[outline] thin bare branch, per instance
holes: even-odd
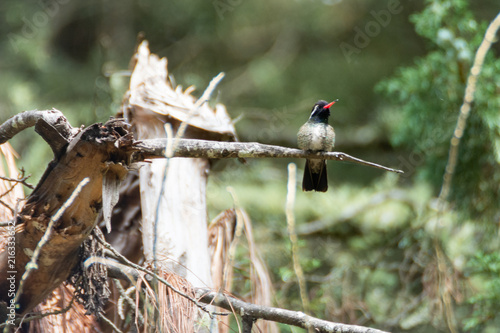
[[[196,107],[198,107],[209,100],[213,92],[216,88],[219,83],[221,82],[225,75],[223,72],[222,72],[212,79],[200,98],[196,101],[195,106]]]
[[[113,330],[118,333],[123,333],[112,321],[102,314],[100,313],[99,315],[100,319],[107,323],[109,325],[110,325]]]
[[[27,128],[34,126],[38,120],[42,119],[48,115],[51,110],[34,110],[32,111],[26,111],[16,115],[10,118],[6,121],[0,126],[0,144],[5,143],[17,134]]]
[[[26,182],[26,180],[30,178],[30,176],[26,176],[19,178],[12,178],[1,176],[0,175],[0,180],[8,181],[11,182],[20,183],[27,187],[31,189],[32,189],[36,188],[32,185]],[[4,195],[3,193],[2,196]]]
[[[450,141],[450,146],[447,164],[445,169],[442,186],[438,198],[438,221],[441,217],[446,207],[446,202],[450,193],[453,177],[457,166],[460,142],[465,132],[468,118],[474,101],[477,83],[483,66],[486,55],[491,46],[495,41],[495,36],[500,28],[500,12],[487,28],[483,39],[476,53],[466,84],[465,92],[464,96],[453,135]],[[434,239],[434,245],[436,252],[436,258],[438,263],[438,270],[440,285],[439,289],[441,302],[444,307],[446,316],[445,317],[450,332],[455,333],[457,330],[455,317],[454,317],[452,297],[448,291],[448,288],[441,288],[444,286],[442,281],[446,281],[445,277],[449,274],[447,269],[443,263],[443,256],[439,254],[442,252],[436,239]],[[436,229],[442,224],[439,222],[434,225]]]
[[[448,196],[451,188],[451,184],[457,163],[459,146],[460,142],[465,130],[467,120],[470,113],[475,94],[477,81],[479,76],[487,53],[491,46],[495,41],[495,36],[500,27],[500,12],[490,24],[486,31],[485,35],[477,51],[472,68],[468,77],[463,102],[454,132],[451,140],[448,160],[443,178],[443,184],[439,196],[439,202],[444,203]]]
[[[128,290],[125,290],[118,279],[114,278],[113,281],[118,290],[119,294],[120,292],[120,297],[117,304],[118,314],[119,314],[121,319],[124,320],[125,318],[123,313],[120,309],[124,310],[123,309],[123,305],[120,306],[120,304],[123,304],[123,300],[127,302],[134,313],[138,318],[140,322],[141,325],[145,323],[144,318],[141,312],[137,310],[136,304],[129,295],[129,291],[133,291],[135,290],[135,286],[130,287]]]
[[[347,162],[359,164],[396,173],[403,173],[403,170],[394,169],[370,162],[354,157],[342,152],[320,152],[316,153],[293,148],[262,144],[255,142],[226,142],[202,140],[184,139],[180,139],[174,153],[173,157],[206,158],[218,159],[227,158],[317,158]],[[164,149],[169,143],[169,139],[151,139],[138,142],[136,146],[139,152],[135,160],[139,161],[150,158],[161,158],[165,156]]]
[[[9,209],[9,210],[13,216],[15,212],[15,210],[6,203],[4,201],[0,200],[0,205],[2,205],[8,209]]]
[[[255,320],[251,316],[243,315],[242,318],[242,333],[251,333],[253,325]]]

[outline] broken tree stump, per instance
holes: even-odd
[[[38,127],[37,131],[45,138],[59,137],[56,147],[53,147],[55,158],[49,165],[38,185],[29,197],[25,205],[16,220],[15,247],[15,259],[10,258],[7,250],[0,254],[0,298],[5,302],[13,298],[7,295],[10,287],[8,277],[15,276],[17,290],[27,265],[30,261],[37,245],[45,233],[52,217],[66,202],[75,190],[76,186],[85,178],[89,179],[88,184],[82,188],[79,194],[55,223],[49,239],[41,249],[36,268],[32,270],[23,283],[23,290],[19,298],[17,314],[25,314],[44,299],[57,287],[68,278],[71,271],[79,259],[80,246],[94,228],[97,217],[103,205],[103,179],[121,179],[127,172],[127,168],[134,145],[126,123],[121,120],[111,120],[104,124],[94,124],[76,134],[70,131],[66,133],[67,137],[60,137],[62,132],[51,126]],[[61,145],[66,140],[68,145]]]

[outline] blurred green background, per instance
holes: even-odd
[[[105,121],[117,111],[128,83],[127,68],[140,34],[149,41],[152,52],[168,58],[170,72],[182,86],[196,85],[200,95],[212,77],[223,71],[226,75],[214,99],[226,105],[231,116],[240,120],[235,124],[241,140],[296,147],[295,136],[317,99],[340,100],[332,109],[331,123],[337,131],[337,150],[371,161],[402,169],[407,173],[399,177],[375,169],[335,162],[329,163],[330,190],[326,193],[298,193],[295,210],[300,243],[301,263],[305,272],[313,315],[333,321],[371,326],[396,332],[497,332],[500,321],[500,264],[498,230],[500,219],[500,45],[495,43],[487,55],[478,86],[475,101],[460,148],[459,159],[446,212],[439,214],[435,206],[448,156],[449,143],[457,119],[470,66],[487,26],[500,10],[498,0],[471,1],[453,0],[420,1],[330,0],[260,1],[238,0],[147,1],[3,0],[0,4],[0,122],[23,110],[56,108],[64,112],[74,127]],[[251,160],[246,166],[233,161],[219,163],[209,178],[209,218],[234,205],[226,187],[234,187],[241,205],[253,219],[257,244],[272,274],[278,306],[301,311],[301,303],[291,258],[284,211],[288,162],[297,162],[300,178],[304,161],[286,160]],[[36,183],[52,156],[49,147],[29,130],[10,141],[21,156],[20,164]],[[247,286],[243,283],[235,288],[244,293]]]

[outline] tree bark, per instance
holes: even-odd
[[[24,288],[19,298],[19,308],[17,312],[23,314],[30,310],[44,299],[69,276],[71,270],[79,258],[78,254],[80,246],[93,229],[102,205],[102,181],[104,173],[112,173],[121,178],[127,172],[126,167],[133,149],[131,141],[127,141],[126,147],[118,143],[128,135],[126,124],[118,120],[112,120],[105,124],[95,124],[82,131],[73,138],[69,135],[64,138],[70,142],[64,149],[58,147],[58,156],[50,164],[38,185],[29,197],[24,207],[17,217],[15,240],[15,258],[9,260],[9,254],[7,250],[0,254],[0,294],[3,301],[13,299],[7,295],[10,288],[8,277],[15,276],[16,290],[39,242],[46,232],[51,219],[70,197],[78,184],[86,177],[91,181],[82,188],[80,194],[67,208],[64,213],[54,225],[50,238],[41,251],[37,261],[37,266],[23,281]],[[42,133],[47,137],[56,137],[55,133]],[[49,130],[58,130],[49,126]]]

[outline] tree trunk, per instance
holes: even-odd
[[[212,287],[210,258],[208,247],[206,192],[207,179],[211,164],[208,158],[169,158],[155,159],[141,166],[139,172],[144,257],[147,263],[161,272],[175,273],[196,287]],[[135,56],[136,61],[130,82],[130,88],[121,111],[131,124],[137,140],[174,137],[213,140],[235,140],[234,126],[222,105],[217,105],[214,110],[206,104],[210,91],[197,100],[190,94],[192,90],[182,91],[181,87],[172,87],[169,81],[165,58],[161,59],[150,53],[146,42],[142,42]],[[161,305],[159,317],[169,314],[162,314]],[[216,84],[212,83],[209,89],[213,89]]]

